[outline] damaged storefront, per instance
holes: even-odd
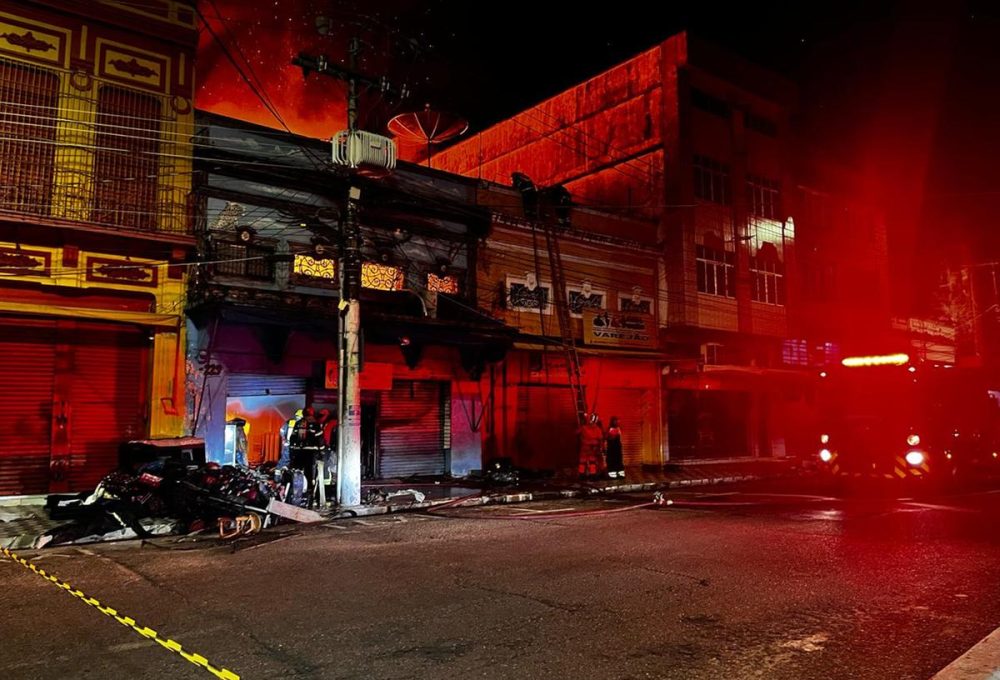
[[[227,119],[205,115],[200,163],[207,176],[201,189],[206,266],[191,295],[188,360],[192,432],[205,438],[208,458],[223,463],[239,462],[242,453],[250,467],[278,461],[288,446],[290,422],[301,416],[321,422],[326,438],[322,448],[335,448],[338,405],[339,262],[341,205],[347,191],[342,177],[316,170],[296,149],[325,150],[321,141],[287,137],[277,141],[266,131]],[[365,479],[458,475],[483,467],[478,429],[483,406],[478,379],[487,364],[502,357],[513,336],[502,324],[476,311],[474,278],[469,275],[479,241],[489,224],[486,212],[473,208],[473,182],[406,165],[387,177],[362,180],[362,350],[361,393],[362,472]],[[256,159],[267,140],[277,168],[265,174],[220,162],[238,148]]]

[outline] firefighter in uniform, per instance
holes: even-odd
[[[604,438],[604,432],[600,425],[597,414],[589,414],[584,425],[579,430],[579,474],[581,478],[592,478],[596,477],[601,466],[601,460]]]

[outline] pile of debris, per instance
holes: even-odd
[[[308,509],[307,481],[303,471],[266,465],[258,469],[210,462],[192,462],[169,456],[162,456],[153,460],[112,472],[103,479],[92,493],[53,495],[48,497],[46,508],[50,518],[71,520],[39,538],[35,547],[191,533],[218,530],[220,537],[227,538],[254,533],[284,518],[300,521],[322,520],[322,515]]]

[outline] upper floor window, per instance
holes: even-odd
[[[805,366],[809,365],[809,349],[807,341],[802,339],[787,339],[783,341],[782,350],[782,360],[784,364],[796,366]]]
[[[427,290],[433,292],[452,294],[459,294],[459,281],[457,277],[452,275],[439,275],[432,273],[427,273]]]
[[[242,277],[250,279],[272,281],[274,277],[273,249],[263,245],[216,241],[213,248],[214,269],[217,274]]]
[[[159,102],[155,97],[121,87],[100,86],[97,105],[94,165],[94,199],[92,218],[95,222],[146,230],[155,230],[158,222],[157,192],[159,175],[160,123],[162,115]]]
[[[606,292],[593,289],[590,285],[586,283],[579,288],[568,288],[567,291],[569,309],[572,315],[577,316],[582,316],[583,312],[588,309],[593,310],[602,310],[606,308]]]
[[[753,130],[761,134],[772,137],[776,137],[778,133],[778,128],[775,122],[765,117],[754,114],[750,112],[745,112],[744,117],[744,126],[748,129]]]
[[[294,282],[305,285],[332,287],[338,283],[338,277],[336,261],[332,259],[317,257],[313,254],[298,253],[293,255],[292,268],[292,277]]]
[[[398,291],[403,289],[404,283],[404,271],[399,267],[369,262],[365,262],[362,266],[361,282],[363,287],[376,290],[391,291]]]
[[[546,314],[551,314],[551,286],[547,283],[539,282],[534,274],[530,272],[523,277],[506,276],[507,302],[507,307],[513,311],[540,311]]]
[[[699,292],[714,295],[735,298],[735,253],[699,244],[696,248],[697,276],[697,288]]]
[[[746,186],[748,207],[752,215],[774,220],[780,219],[780,190],[778,181],[752,175],[747,175]]]
[[[698,198],[726,205],[731,204],[730,185],[730,170],[729,166],[704,156],[695,155],[693,159],[694,183],[694,194]]]
[[[730,112],[730,107],[724,100],[697,88],[691,88],[691,101],[693,106],[704,111],[723,117],[729,118]]]
[[[0,59],[0,209],[36,214],[49,215],[51,210],[58,115],[59,77],[46,69]]]
[[[764,242],[756,255],[750,258],[750,266],[752,286],[752,297],[754,301],[775,305],[785,305],[785,297],[784,265],[779,260],[776,248],[773,244]]]

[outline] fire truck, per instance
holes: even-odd
[[[991,477],[1000,473],[1000,392],[993,390],[983,372],[941,364],[912,362],[906,354],[850,357],[843,359],[841,365],[819,372],[816,388],[815,459],[822,473],[841,477],[880,478],[912,482],[933,479],[950,481]]]

